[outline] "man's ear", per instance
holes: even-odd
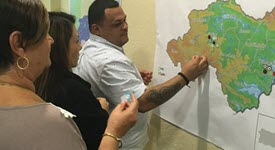
[[[98,36],[100,36],[101,32],[99,25],[95,24],[92,24],[91,29],[92,34],[94,34]]]
[[[11,33],[9,37],[9,42],[11,49],[12,52],[19,57],[24,57],[24,53],[25,53],[23,48],[22,45],[22,37],[21,32],[17,31],[15,31]]]

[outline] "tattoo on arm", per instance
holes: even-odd
[[[175,84],[170,86],[168,86],[164,87],[159,90],[153,89],[149,91],[148,96],[149,96],[148,99],[150,102],[155,104],[156,105],[160,105],[167,101],[177,93],[183,86],[182,84],[178,83]]]

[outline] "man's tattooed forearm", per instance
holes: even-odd
[[[149,97],[148,97],[151,102],[157,105],[160,105],[168,100],[172,97],[184,86],[179,83],[177,83],[171,86],[168,86],[164,87],[159,90],[153,89],[150,90],[148,94],[149,94]]]

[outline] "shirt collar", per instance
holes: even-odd
[[[104,44],[114,48],[118,50],[124,54],[124,52],[123,48],[113,44],[105,39],[99,36],[92,34],[90,34],[90,40],[92,41],[96,41],[96,42]]]

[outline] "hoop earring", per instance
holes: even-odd
[[[29,64],[29,61],[27,57],[19,57],[16,62],[17,66],[20,70],[24,70],[28,68]],[[27,63],[25,67],[21,67],[19,64],[19,61],[22,59],[24,59],[26,62]]]

